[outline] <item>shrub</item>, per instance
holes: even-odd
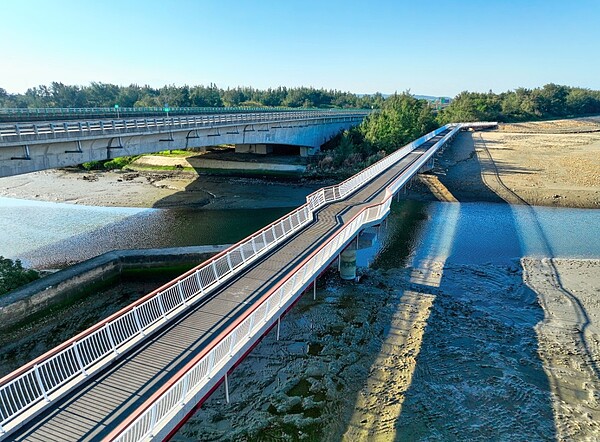
[[[39,278],[39,274],[37,271],[30,269],[24,269],[20,260],[13,261],[0,255],[0,296]]]
[[[117,169],[122,169],[130,164],[140,156],[125,156],[123,157],[119,157],[111,160],[104,163],[104,168],[108,170]]]
[[[92,162],[87,162],[82,164],[81,166],[86,170],[90,171],[91,170],[101,170],[103,167],[103,162],[101,161],[90,161]]]

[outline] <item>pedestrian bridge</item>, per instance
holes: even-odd
[[[285,110],[287,111],[220,113],[169,117],[47,122],[39,122],[0,124],[0,177],[32,172],[39,170],[72,166],[87,162],[168,150],[194,148],[226,144],[236,144],[236,151],[266,153],[269,145],[288,145],[299,146],[300,154],[305,156],[314,154],[320,146],[342,130],[360,123],[370,111],[364,110]]]
[[[309,195],[304,205],[69,340],[0,380],[0,439],[15,441],[73,441],[78,440],[135,441],[169,439],[202,402],[223,382],[228,400],[228,374],[274,326],[278,337],[280,319],[315,282],[318,276],[350,246],[364,228],[381,223],[388,214],[393,197],[418,172],[432,166],[434,155],[462,129],[494,126],[495,122],[446,125],[418,139],[338,185],[323,188]]]

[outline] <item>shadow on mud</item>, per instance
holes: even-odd
[[[457,164],[451,172],[452,176],[439,176],[440,180],[460,202],[444,204],[444,208],[429,225],[423,244],[419,244],[411,265],[410,289],[403,291],[396,304],[398,321],[392,321],[379,353],[375,355],[362,389],[355,397],[355,413],[344,432],[348,440],[385,435],[386,440],[408,441],[419,440],[555,440],[556,436],[550,383],[538,352],[538,338],[534,327],[545,317],[534,292],[522,283],[522,268],[518,258],[523,257],[525,249],[514,214],[505,213],[501,226],[486,226],[503,232],[492,232],[493,240],[504,244],[489,244],[490,249],[514,258],[510,260],[498,260],[482,247],[470,250],[461,241],[473,244],[487,241],[486,232],[477,231],[471,219],[461,215],[460,203],[482,201],[506,204],[504,200],[488,188],[481,177],[493,167],[496,177],[502,165],[480,163],[474,154],[475,146],[470,136],[469,143],[461,143],[474,153],[463,152],[465,165]],[[376,261],[375,266],[390,271],[400,266],[400,258],[404,252],[403,240],[394,240]],[[416,347],[416,353],[402,354],[411,344]],[[369,395],[376,397],[369,412]],[[461,177],[461,187],[455,187],[457,175]],[[402,365],[391,362],[403,357]],[[511,169],[510,173],[528,173]],[[377,402],[387,405],[378,408]]]

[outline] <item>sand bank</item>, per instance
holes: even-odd
[[[206,209],[256,208],[271,207],[288,207],[304,204],[305,196],[324,184],[316,182],[276,182],[263,179],[208,176],[200,176],[194,173],[177,171],[154,172],[150,171],[139,172],[125,171],[85,171],[70,169],[68,170],[50,170],[9,177],[0,178],[0,196],[54,202],[63,202],[95,206],[124,207],[149,207],[160,208],[190,206],[201,206]]]
[[[499,130],[461,133],[437,160],[437,166],[431,173],[420,178],[421,183],[410,196],[419,198],[446,201],[483,201],[579,208],[600,208],[600,132],[578,133],[564,133],[568,131],[589,130],[590,125],[600,131],[600,123],[575,120],[561,120],[561,122],[523,123],[519,125],[501,125]]]

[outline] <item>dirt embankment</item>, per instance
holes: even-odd
[[[593,119],[578,120],[564,120],[557,122],[542,122],[500,125],[499,130],[478,132],[468,132],[460,134],[451,146],[439,157],[436,169],[431,173],[420,177],[420,185],[414,195],[422,199],[433,198],[444,201],[484,201],[577,208],[600,208],[600,131],[600,122]]]

